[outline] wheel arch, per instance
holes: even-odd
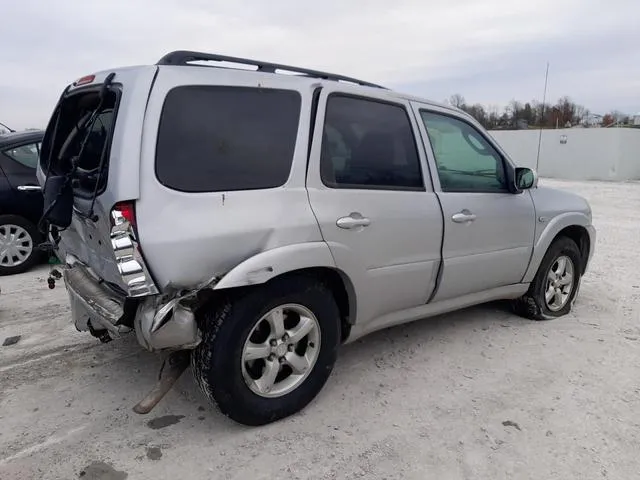
[[[589,229],[590,223],[589,219],[586,215],[579,213],[566,213],[555,218],[549,223],[540,236],[534,247],[531,261],[522,281],[527,284],[532,281],[547,250],[556,239],[562,237],[566,237],[576,242],[581,254],[581,263],[580,267],[581,273],[585,272],[593,246],[593,241]]]
[[[326,285],[333,294],[339,309],[341,318],[342,340],[346,339],[356,318],[357,306],[357,300],[355,288],[349,276],[343,271],[336,267],[333,257],[327,244],[323,242],[311,242],[280,247],[263,252],[253,256],[239,264],[224,275],[213,288],[213,293],[219,293],[256,287],[291,276],[305,276],[317,279]]]
[[[554,240],[561,237],[565,237],[569,238],[575,242],[580,250],[581,258],[580,270],[581,274],[585,272],[591,248],[591,240],[588,232],[585,227],[578,225],[571,225],[561,230],[554,238]]]

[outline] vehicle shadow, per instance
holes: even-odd
[[[474,338],[480,333],[486,336],[496,330],[526,328],[534,323],[513,314],[507,302],[494,302],[394,327],[373,333],[341,348],[331,377],[319,395],[308,407],[298,414],[276,423],[287,423],[305,422],[305,417],[313,417],[326,414],[337,407],[346,390],[353,389],[355,383],[362,384],[372,383],[377,385],[380,375],[380,369],[395,368],[394,358],[409,352],[434,350],[439,355],[447,355],[448,345],[474,342]],[[247,427],[236,424],[222,415],[216,407],[211,407],[205,397],[195,384],[190,375],[185,374],[176,385],[174,395],[179,396],[181,400],[193,405],[207,415],[198,415],[201,421],[195,424],[196,428],[204,427],[204,431],[212,431],[229,433],[246,431]],[[168,404],[176,398],[162,400]],[[265,426],[266,432],[271,427]]]

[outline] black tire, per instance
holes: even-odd
[[[25,272],[29,270],[42,259],[42,252],[38,249],[41,242],[41,236],[34,224],[25,218],[15,215],[0,215],[0,227],[10,225],[14,225],[20,227],[25,230],[30,237],[33,247],[30,255],[21,263],[17,265],[11,266],[0,263],[0,276],[12,275]]]
[[[571,311],[580,286],[582,273],[582,257],[578,246],[572,239],[565,237],[559,237],[550,245],[526,294],[513,302],[514,311],[519,315],[532,320],[549,320],[566,315]],[[574,271],[571,290],[567,300],[562,308],[554,311],[549,308],[545,300],[545,293],[547,286],[547,276],[551,268],[561,255],[569,258],[573,264]]]
[[[191,360],[193,373],[197,383],[212,403],[216,403],[223,414],[244,425],[255,426],[267,424],[289,416],[301,410],[314,399],[323,387],[331,373],[337,357],[337,350],[340,344],[340,318],[339,311],[331,291],[323,284],[312,278],[304,276],[296,276],[276,280],[238,295],[232,296],[206,311],[202,317],[203,340],[192,354]],[[317,318],[320,328],[320,350],[314,365],[305,380],[295,390],[275,398],[267,398],[254,393],[245,382],[242,371],[242,351],[246,340],[259,319],[278,306],[286,304],[298,304],[310,310]]]

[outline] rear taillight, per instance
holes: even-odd
[[[110,241],[120,275],[127,289],[127,295],[131,297],[139,297],[158,294],[158,290],[144,261],[143,254],[139,244],[136,228],[135,201],[116,202],[110,213],[111,224]]]
[[[134,203],[132,202],[120,202],[115,205],[112,210],[111,219],[112,225],[115,226],[121,224],[125,220],[134,228],[136,227],[136,223]]]

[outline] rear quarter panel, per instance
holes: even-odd
[[[149,102],[142,135],[140,196],[136,206],[137,223],[141,246],[148,265],[160,289],[192,287],[215,276],[221,276],[247,259],[266,251],[289,245],[323,241],[309,204],[305,181],[310,118],[309,114],[312,98],[312,85],[280,75],[263,74],[194,67],[162,67],[159,71]],[[268,88],[288,88],[299,91],[301,98],[301,112],[291,173],[284,187],[249,191],[197,193],[180,192],[163,186],[156,177],[155,168],[156,143],[160,117],[166,95],[173,88],[181,85],[231,85]]]

